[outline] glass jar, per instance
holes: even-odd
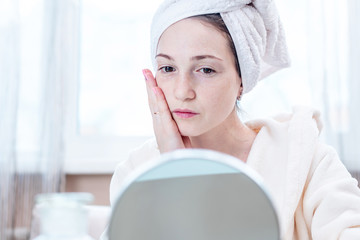
[[[93,238],[88,235],[88,212],[85,206],[93,200],[93,196],[89,193],[53,193],[49,194],[40,194],[36,196],[36,206],[40,219],[40,235],[33,240],[93,240]]]

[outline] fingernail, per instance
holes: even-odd
[[[146,81],[147,81],[147,77],[146,70],[144,68],[142,71]]]

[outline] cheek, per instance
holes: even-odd
[[[218,94],[220,95],[213,96],[213,100],[212,103],[214,104],[214,108],[216,108],[218,113],[223,113],[227,114],[231,112],[235,106],[236,102],[236,97],[234,97],[231,93],[224,91],[223,94]]]
[[[173,87],[170,81],[165,81],[167,80],[159,77],[157,77],[156,80],[158,87],[161,88],[164,94],[167,101],[171,100],[169,98],[171,95],[172,97],[172,87]]]
[[[231,84],[228,83],[231,81],[224,81],[225,84],[220,84],[215,87],[212,92],[213,93],[208,96],[211,100],[211,103],[215,105],[213,106],[219,106],[217,107],[218,109],[221,105],[221,108],[227,109],[225,110],[231,109],[235,106],[236,102],[237,93],[238,91],[235,83]]]
[[[162,74],[158,74],[160,75],[157,75],[155,79],[156,79],[156,82],[159,88],[160,87],[162,89],[167,89],[171,86],[173,82],[171,77],[162,76]]]
[[[227,118],[232,111],[234,110],[236,102],[236,95],[234,95],[233,91],[229,91],[229,88],[219,88],[215,90],[217,91],[212,91],[204,92],[202,100],[202,104],[205,115],[206,121],[211,122],[220,122]]]

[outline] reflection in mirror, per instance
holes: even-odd
[[[280,239],[278,219],[270,198],[258,175],[250,169],[241,161],[231,156],[209,150],[187,149],[164,154],[130,176],[124,184],[113,210],[108,232],[110,240],[167,240],[172,239],[185,240],[206,240],[257,239],[276,240]]]

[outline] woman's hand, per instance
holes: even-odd
[[[181,136],[177,125],[172,116],[163,92],[157,85],[156,79],[154,77],[151,71],[146,68],[143,72],[146,81],[146,85],[148,97],[149,105],[152,116],[153,122],[153,126],[158,146],[161,153],[172,151],[177,149],[186,148],[191,148],[190,141],[188,137]]]

